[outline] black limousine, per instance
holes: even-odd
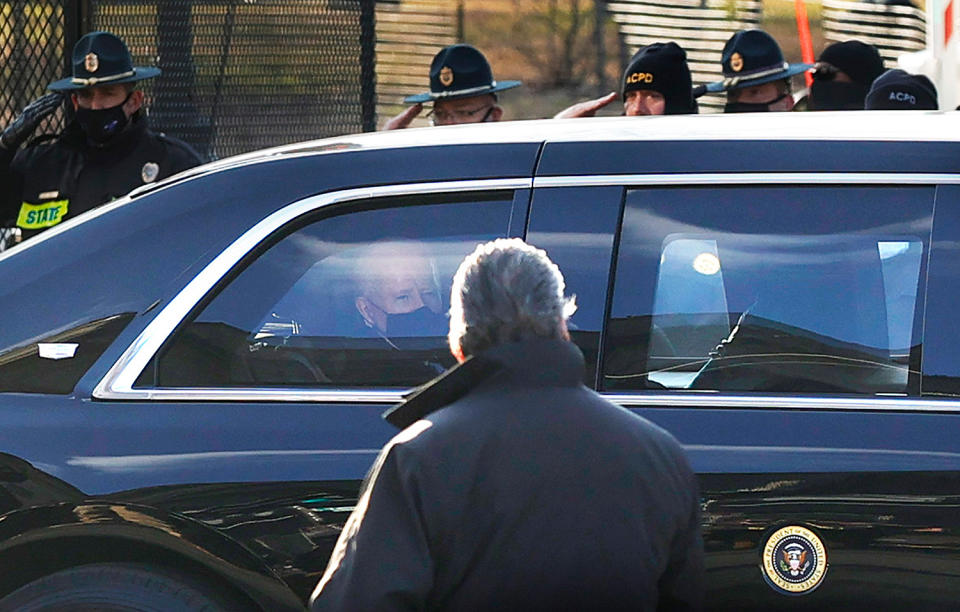
[[[442,324],[412,325],[385,344],[362,314],[357,294],[394,253],[415,253],[426,269],[416,297],[443,314],[456,265],[481,241],[516,236],[545,249],[562,270],[579,306],[571,321],[572,335],[586,357],[585,384],[671,431],[683,443],[700,478],[710,609],[952,609],[960,596],[960,113],[850,112],[535,121],[364,134],[276,148],[208,164],[137,191],[0,253],[0,611],[80,601],[95,590],[105,602],[168,602],[173,609],[301,609],[315,585],[379,448],[396,432],[380,416],[413,387],[452,365]]]

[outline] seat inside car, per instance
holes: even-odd
[[[813,237],[804,244],[793,245],[774,253],[758,254],[748,247],[719,244],[720,256],[724,264],[724,280],[731,312],[741,312],[739,323],[729,336],[721,341],[691,385],[695,389],[785,391],[797,392],[890,390],[890,371],[880,376],[891,359],[882,264],[876,240],[857,240],[853,243],[818,240]]]

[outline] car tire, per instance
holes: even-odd
[[[115,612],[224,611],[242,609],[246,607],[228,601],[198,580],[165,568],[140,563],[96,563],[61,570],[28,583],[0,600],[0,612],[73,612],[99,610]]]

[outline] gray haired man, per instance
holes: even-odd
[[[386,415],[389,422],[404,428],[381,452],[311,601],[312,610],[413,610],[694,609],[700,607],[703,567],[697,484],[679,444],[669,433],[600,397],[583,385],[584,356],[569,340],[567,320],[574,310],[573,300],[564,297],[563,275],[544,253],[514,238],[482,244],[462,263],[454,278],[449,342],[460,365],[420,389]]]

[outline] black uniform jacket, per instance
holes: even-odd
[[[480,382],[438,411],[399,405],[399,411],[429,413],[396,436],[381,452],[311,601],[312,610],[638,610],[699,608],[701,602],[703,563],[697,484],[678,442],[662,429],[599,396],[582,384],[584,357],[572,343],[556,340],[539,340],[499,346],[482,354],[483,361],[497,363],[495,372],[481,371]],[[457,388],[455,369],[438,383],[449,389]],[[417,402],[432,395],[429,386],[409,401]]]
[[[20,227],[24,239],[90,209],[124,195],[138,186],[161,179],[202,163],[199,155],[186,143],[148,130],[146,117],[137,115],[126,130],[107,146],[100,148],[89,145],[78,124],[73,123],[55,140],[31,144],[18,152],[13,159],[0,157],[0,180],[2,184],[2,220],[5,226]]]

